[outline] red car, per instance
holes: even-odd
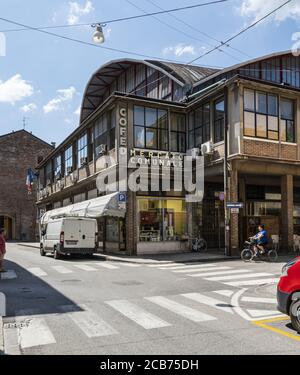
[[[277,292],[278,310],[281,312],[290,316],[294,328],[300,333],[300,257],[296,257],[298,258],[292,260],[285,265],[282,270],[282,274],[278,285]]]

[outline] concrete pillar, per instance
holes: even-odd
[[[240,253],[239,242],[239,214],[230,212],[230,251],[231,255],[237,255]],[[238,173],[236,169],[232,168],[232,171],[230,172],[229,191],[230,202],[238,202]]]
[[[126,253],[129,255],[136,255],[137,253],[137,225],[140,225],[137,221],[137,203],[136,194],[128,189],[127,194],[127,204],[126,219],[125,217],[126,223]]]
[[[282,224],[281,222],[282,228],[282,239],[281,248],[287,251],[288,250],[292,249],[293,245],[293,236],[294,232],[293,223],[293,175],[286,175],[281,177],[281,187],[282,203],[281,214]]]

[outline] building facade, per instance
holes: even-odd
[[[138,179],[142,179],[141,173],[146,175],[153,160],[157,160],[156,180],[157,186],[152,189],[140,182],[138,191],[127,190],[126,195],[126,220],[107,216],[99,219],[99,239],[103,244],[105,250],[135,254],[170,251],[189,251],[188,239],[200,232],[211,248],[224,249],[225,229],[228,233],[230,254],[238,253],[244,239],[254,233],[259,223],[264,223],[270,235],[281,235],[282,249],[287,249],[293,245],[293,234],[300,234],[300,121],[300,59],[289,52],[282,52],[260,58],[221,70],[156,61],[143,61],[124,59],[110,62],[95,72],[88,83],[83,97],[79,127],[39,164],[39,186],[37,203],[41,214],[46,211],[95,198],[102,194],[97,187],[97,179],[122,163],[120,150],[124,150],[128,165],[127,175],[132,177],[139,170]],[[188,203],[186,188],[178,189],[178,181],[184,179],[178,172],[184,173],[184,157],[202,151],[205,159],[204,194],[202,202]],[[120,166],[116,190],[124,191],[122,172],[126,167]],[[242,210],[230,210],[223,201],[228,202],[241,202]],[[167,169],[171,176],[169,189],[164,189]],[[111,156],[109,166],[106,156]],[[197,172],[194,165],[193,173]]]
[[[28,168],[34,169],[37,164],[53,150],[53,147],[25,130],[21,130],[0,136],[0,161],[1,165],[0,176],[0,227],[6,229],[6,235],[8,240],[24,240],[29,241],[36,240],[37,228],[37,212],[35,203],[36,199],[36,190],[33,191],[31,195],[28,195],[26,184],[26,179]]]

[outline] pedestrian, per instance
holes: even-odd
[[[3,269],[4,258],[6,251],[5,231],[4,229],[0,229],[0,272],[5,272],[4,267]]]

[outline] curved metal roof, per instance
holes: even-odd
[[[194,91],[196,91],[195,88],[210,79],[214,79],[214,78],[229,72],[232,71],[238,70],[243,67],[248,65],[267,60],[274,58],[279,57],[286,55],[290,55],[293,53],[290,50],[286,51],[277,52],[260,57],[249,60],[242,63],[237,64],[220,70],[211,75],[210,76],[198,81],[194,86]]]
[[[117,77],[119,75],[133,64],[143,64],[161,72],[182,87],[186,85],[193,85],[197,82],[217,72],[217,69],[207,68],[196,66],[188,66],[183,64],[171,63],[162,61],[148,60],[124,59],[120,59],[116,60],[113,60],[100,67],[91,77],[86,87],[83,97],[81,108],[80,122],[87,118],[101,103],[103,101],[103,97],[107,88]]]

